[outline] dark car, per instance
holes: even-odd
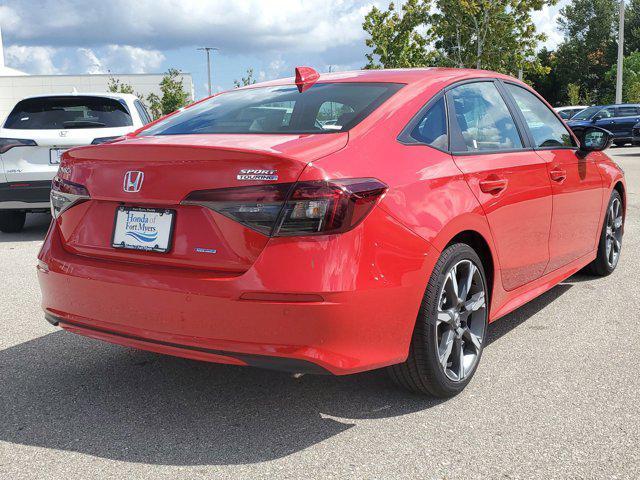
[[[629,143],[636,143],[640,138],[634,139],[633,128],[640,120],[640,104],[620,104],[617,105],[591,106],[580,112],[573,117],[567,123],[574,131],[579,130],[583,127],[591,126],[595,125],[603,128],[611,132],[614,139],[613,143],[617,146],[622,146]]]
[[[640,122],[635,125],[634,126],[632,131],[633,139],[633,144],[636,145],[640,145]]]

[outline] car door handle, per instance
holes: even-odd
[[[567,171],[557,167],[550,171],[550,178],[554,181],[560,183],[564,181],[566,179],[567,175]]]
[[[501,179],[494,176],[491,176],[479,182],[480,190],[485,193],[496,194],[503,190],[507,188],[508,183],[508,179]]]

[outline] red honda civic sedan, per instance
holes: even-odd
[[[393,380],[408,389],[442,397],[454,395],[466,386],[476,371],[487,337],[487,325],[529,301],[586,266],[597,276],[613,272],[620,257],[626,203],[623,171],[602,151],[611,144],[610,132],[594,127],[573,134],[542,98],[522,82],[493,72],[455,69],[422,69],[363,71],[322,75],[301,66],[295,78],[259,84],[215,95],[110,144],[76,148],[65,153],[50,196],[54,218],[41,251],[37,268],[47,320],[69,331],[126,346],[200,360],[314,373],[348,374],[387,366]]]

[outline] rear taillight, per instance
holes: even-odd
[[[313,181],[196,191],[187,196],[181,204],[204,206],[262,233],[271,236],[292,236],[342,233],[352,229],[364,219],[388,187],[377,179],[365,178],[324,181]]]
[[[76,204],[90,199],[89,193],[85,186],[55,176],[52,182],[52,186],[50,198],[51,200],[51,213],[54,219],[58,216],[65,210]]]
[[[29,139],[7,138],[0,138],[0,155],[6,152],[12,148],[22,146],[37,146],[37,143],[33,140]]]

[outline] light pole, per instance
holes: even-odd
[[[219,49],[215,47],[201,47],[196,50],[201,50],[206,52],[207,63],[208,83],[208,95],[211,96],[212,92],[211,73],[211,69],[210,52],[213,51],[219,51]]]
[[[624,21],[625,5],[624,0],[620,0],[619,21],[618,51],[617,67],[616,84],[615,103],[618,104],[622,103],[623,70],[624,52]]]

